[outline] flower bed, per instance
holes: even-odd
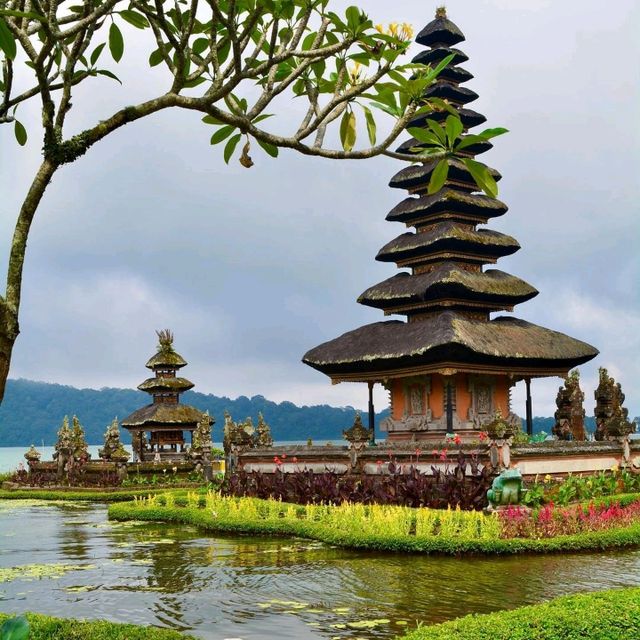
[[[243,533],[295,535],[353,548],[456,554],[463,553],[497,553],[547,552],[612,548],[640,545],[640,520],[637,513],[640,499],[638,495],[625,506],[615,505],[615,516],[605,520],[602,516],[592,518],[599,525],[594,529],[583,528],[570,535],[559,533],[545,537],[527,537],[529,530],[523,530],[525,537],[507,537],[513,533],[508,515],[487,515],[474,511],[421,509],[384,505],[369,505],[345,503],[340,505],[296,505],[274,500],[228,497],[212,492],[205,495],[191,493],[179,496],[168,494],[135,499],[132,503],[110,505],[108,517],[119,520],[135,519],[139,520],[184,522],[211,530]],[[594,506],[595,513],[602,514],[607,507]],[[604,520],[609,526],[600,526]]]
[[[29,640],[49,640],[53,639],[78,640],[196,640],[193,636],[188,635],[172,630],[126,624],[114,623],[101,620],[97,621],[89,621],[73,619],[62,619],[29,612],[26,616],[30,629]],[[0,612],[0,624],[13,617]]]
[[[604,640],[630,640],[637,637],[640,626],[640,588],[631,588],[560,597],[543,604],[518,608],[512,611],[502,611],[490,614],[466,616],[449,622],[417,629],[404,636],[402,640],[581,640],[589,638]]]

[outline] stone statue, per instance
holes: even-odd
[[[271,434],[271,430],[269,426],[264,420],[263,414],[260,412],[258,415],[258,422],[256,435],[255,440],[255,447],[266,447],[268,448],[273,446],[273,439]]]
[[[564,386],[559,388],[556,400],[557,409],[554,416],[556,423],[551,432],[561,440],[576,440],[583,441],[587,438],[584,423],[585,412],[583,408],[584,394],[580,387],[580,375],[577,369],[569,374],[565,379]]]
[[[515,424],[503,418],[501,410],[497,409],[494,414],[494,419],[490,422],[484,425],[484,428],[491,439],[505,439],[514,435],[515,431]]]
[[[191,449],[191,457],[202,456],[205,451],[211,451],[213,444],[211,436],[211,428],[214,421],[206,410],[199,422],[193,436],[193,443]]]
[[[88,446],[85,437],[84,429],[75,415],[72,418],[72,423],[71,436],[73,451],[73,459],[77,462],[85,462],[90,459],[90,455],[88,451]]]
[[[112,422],[108,427],[104,435],[105,440],[103,448],[99,449],[98,453],[99,457],[106,461],[126,461],[129,459],[130,455],[124,447],[120,439],[119,425],[117,417]]]
[[[614,379],[608,375],[607,369],[599,368],[599,384],[594,394],[596,402],[595,412],[596,426],[595,439],[600,440],[624,436],[634,431],[634,425],[628,420],[628,410],[622,406],[626,397],[622,391],[620,383],[616,383]]]
[[[507,469],[493,480],[492,487],[488,490],[487,495],[490,510],[495,509],[496,507],[519,504],[525,496],[526,491],[523,487],[522,475],[519,469]]]
[[[57,440],[54,448],[53,459],[57,461],[58,465],[57,473],[59,477],[63,476],[68,462],[73,456],[73,439],[71,430],[69,426],[68,416],[64,416],[63,422],[57,434]]]
[[[360,413],[357,412],[352,426],[347,430],[343,432],[343,437],[351,443],[367,443],[370,439],[371,434],[368,429],[364,427]]]

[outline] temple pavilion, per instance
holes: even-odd
[[[302,361],[329,376],[333,382],[365,382],[369,384],[370,429],[373,425],[372,387],[379,382],[389,391],[391,415],[380,425],[390,440],[441,439],[443,434],[454,432],[471,437],[493,420],[498,410],[508,422],[520,421],[510,410],[510,389],[524,379],[527,389],[527,427],[531,428],[530,380],[537,377],[566,376],[570,369],[595,357],[599,351],[584,342],[511,316],[490,317],[491,312],[512,311],[515,305],[531,299],[539,292],[525,281],[495,268],[484,268],[519,250],[519,243],[508,235],[478,227],[508,212],[505,203],[482,194],[463,163],[450,157],[448,178],[440,190],[428,196],[428,183],[438,160],[421,162],[402,169],[391,179],[390,186],[410,192],[387,216],[386,220],[406,225],[409,230],[382,247],[375,259],[394,263],[404,271],[363,291],[357,302],[385,311],[385,315],[406,315],[406,321],[392,320],[365,325],[308,351]],[[457,110],[466,131],[486,121],[486,117],[466,106],[479,96],[463,85],[474,76],[460,65],[469,59],[456,45],[466,38],[441,8],[434,19],[417,35],[417,42],[426,47],[412,62],[434,65],[453,53],[453,58],[424,96],[444,99]],[[448,112],[435,111],[417,116],[409,126],[427,128],[427,119],[443,122]],[[471,158],[492,148],[489,141],[466,146],[465,153]],[[423,145],[413,138],[403,143],[397,151],[412,154]],[[495,180],[501,178],[497,171],[490,169]]]
[[[149,393],[153,399],[152,403],[134,412],[121,423],[131,434],[134,453],[139,461],[174,461],[187,458],[185,434],[189,434],[189,442],[192,443],[194,432],[202,420],[208,419],[212,425],[213,420],[196,408],[180,403],[180,394],[192,388],[195,384],[184,378],[176,376],[176,372],[188,363],[173,349],[173,334],[168,330],[157,331],[159,341],[157,353],[148,360],[146,367],[154,372],[154,377],[148,378],[137,387],[141,390]]]

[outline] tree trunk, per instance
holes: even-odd
[[[8,265],[5,298],[0,297],[0,404],[3,399],[9,372],[13,347],[19,333],[18,317],[21,295],[23,268],[29,232],[37,208],[46,189],[59,165],[46,158],[40,166],[31,185],[20,210],[14,231]]]

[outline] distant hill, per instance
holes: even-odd
[[[64,415],[77,415],[84,427],[89,444],[101,444],[106,427],[116,415],[121,419],[150,401],[148,395],[136,390],[111,388],[95,389],[79,389],[69,386],[20,379],[8,381],[4,400],[0,408],[0,446],[27,446],[33,443],[51,445],[55,442],[56,434]],[[276,440],[334,440],[338,443],[342,438],[342,431],[353,423],[356,411],[351,407],[338,408],[326,405],[300,407],[290,402],[275,403],[259,395],[251,398],[241,396],[235,399],[190,391],[184,394],[184,402],[209,412],[216,420],[213,431],[214,441],[222,441],[223,414],[226,409],[237,422],[251,416],[256,423],[258,412],[262,412]],[[534,417],[534,431],[550,432],[554,422],[553,418]],[[376,416],[376,424],[389,413],[387,408]],[[587,428],[593,430],[595,426],[593,417],[587,417]],[[128,432],[123,432],[123,441],[128,442]],[[366,426],[368,417],[365,412],[362,417]]]
[[[136,409],[149,403],[149,396],[144,392],[128,389],[105,388],[98,390],[77,388],[55,384],[20,379],[8,381],[4,400],[0,408],[0,446],[27,446],[33,443],[52,445],[64,415],[77,415],[85,430],[89,444],[101,444],[107,426],[115,416],[122,420]],[[235,399],[189,391],[183,395],[183,402],[207,411],[217,420],[213,430],[213,439],[219,443],[222,439],[223,414],[226,409],[236,421],[243,420],[249,415],[256,423],[258,412],[262,412],[276,440],[305,440],[310,437],[315,440],[341,440],[343,430],[352,425],[356,411],[351,407],[338,408],[325,405],[299,407],[290,402],[275,403],[259,395],[251,398],[241,396]],[[389,413],[386,409],[376,417],[378,421]],[[128,433],[123,432],[123,442],[129,442]],[[368,414],[363,413],[363,422],[367,424]]]

